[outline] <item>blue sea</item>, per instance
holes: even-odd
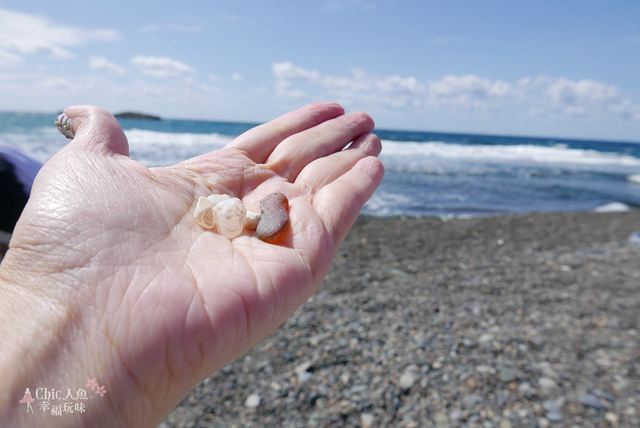
[[[447,218],[531,212],[627,210],[640,207],[640,143],[441,133],[380,130],[376,132],[384,142],[381,157],[386,169],[386,175],[380,187],[364,208],[363,213],[378,216],[436,216]],[[167,166],[197,155],[223,147],[235,137],[257,124],[207,121],[167,120],[155,121],[124,118],[120,120],[129,141],[131,157],[149,166]],[[57,114],[0,112],[0,140],[18,145],[28,150],[44,162],[64,146],[67,141],[53,126]]]

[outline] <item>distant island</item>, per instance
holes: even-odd
[[[113,115],[117,118],[130,118],[137,119],[156,120],[158,120],[156,121],[163,120],[158,116],[135,112],[124,112]]]

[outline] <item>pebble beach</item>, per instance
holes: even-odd
[[[621,213],[540,213],[443,221],[436,218],[360,218],[342,244],[330,272],[318,292],[269,337],[241,357],[197,386],[164,421],[160,427],[237,427],[260,426],[305,427],[571,427],[640,427],[640,248],[628,242],[629,235],[640,228],[640,210]]]

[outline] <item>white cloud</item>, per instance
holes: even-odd
[[[131,63],[139,68],[143,74],[159,78],[163,78],[173,80],[179,80],[187,82],[190,82],[191,75],[195,74],[196,70],[184,63],[165,57],[143,56],[136,56],[131,61]]]
[[[234,72],[230,74],[228,78],[223,78],[213,74],[209,74],[208,77],[210,81],[220,86],[221,85],[223,86],[229,83],[242,83],[246,81],[243,75],[237,72]]]
[[[290,62],[286,61],[285,62],[275,63],[272,66],[272,72],[279,81],[296,82],[311,82],[318,81],[320,74],[318,71],[307,70],[301,67],[297,66]]]
[[[433,81],[429,82],[428,103],[436,107],[446,107],[456,109],[473,109],[486,110],[492,101],[505,100],[513,98],[514,94],[510,83],[498,80],[494,81],[478,77],[474,75],[468,75],[460,76],[448,75],[437,81]]]
[[[297,66],[290,62],[282,62],[272,64],[272,70],[276,80],[276,89],[279,96],[297,100],[314,97],[309,93],[317,93],[320,89],[333,97],[337,97],[347,104],[358,104],[377,105],[387,108],[396,108],[400,106],[414,106],[419,94],[423,94],[425,87],[416,78],[396,76],[379,77],[370,75],[365,71],[358,69],[353,69],[350,76],[337,76],[325,75],[315,70],[310,70]]]
[[[444,108],[468,110],[472,109],[506,111],[516,108],[524,109],[532,116],[546,116],[560,114],[570,116],[591,116],[610,115],[630,119],[640,119],[639,111],[640,105],[632,102],[631,98],[614,85],[587,79],[573,80],[562,77],[554,77],[540,76],[533,78],[526,77],[514,82],[487,79],[472,75],[463,76],[446,76],[437,81],[429,82],[429,104],[439,108]]]
[[[77,46],[90,41],[111,41],[120,39],[119,33],[112,30],[86,30],[74,27],[61,25],[41,16],[31,15],[0,8],[0,66],[6,67],[19,65],[24,61],[24,57],[29,55],[50,57],[58,59],[66,59],[74,56],[68,48],[72,46]]]
[[[524,78],[514,82],[484,78],[470,74],[461,76],[449,75],[424,83],[412,76],[376,76],[359,69],[352,70],[348,76],[325,75],[318,71],[303,68],[290,62],[281,62],[272,64],[272,71],[276,81],[276,92],[280,97],[297,101],[332,98],[355,108],[377,108],[398,113],[414,113],[418,110],[433,110],[454,112],[467,112],[474,111],[503,113],[509,115],[516,111],[524,112],[531,116],[555,115],[578,116],[598,116],[607,115],[640,121],[640,104],[636,103],[616,86],[587,79],[573,80],[561,77],[556,78],[541,76],[533,78]]]
[[[316,84],[320,83],[321,75],[318,71],[311,71],[295,65],[290,62],[286,61],[272,64],[272,71],[277,80],[276,87],[277,92],[281,97],[297,100],[302,100],[308,97],[308,94],[299,88],[293,88],[294,85],[307,84],[311,83]]]
[[[561,77],[557,78],[539,76],[535,78],[525,78],[520,80],[514,90],[518,92],[519,99],[529,107],[531,114],[536,115],[545,115],[559,113],[574,116],[585,116],[599,114],[612,114],[623,118],[640,119],[640,104],[634,104],[631,98],[614,85],[604,83],[586,79],[576,81]]]
[[[24,61],[22,56],[12,53],[5,49],[0,45],[0,68],[6,68],[19,65]]]
[[[376,87],[382,92],[387,93],[414,94],[421,94],[425,91],[425,87],[414,77],[408,77],[404,78],[400,76],[387,76],[389,77],[377,78],[371,78]]]
[[[104,57],[96,56],[92,56],[89,61],[89,68],[93,70],[105,71],[108,73],[115,75],[123,75],[127,72],[125,68],[111,62]]]

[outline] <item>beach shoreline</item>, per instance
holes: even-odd
[[[639,341],[640,287],[639,248],[628,243],[630,232],[640,229],[640,210],[621,213],[536,213],[443,221],[437,218],[391,218],[361,217],[347,236],[321,289],[272,335],[240,358],[196,387],[164,421],[162,427],[212,426],[484,426],[548,426],[556,422],[563,426],[637,426],[640,422],[640,348]]]

